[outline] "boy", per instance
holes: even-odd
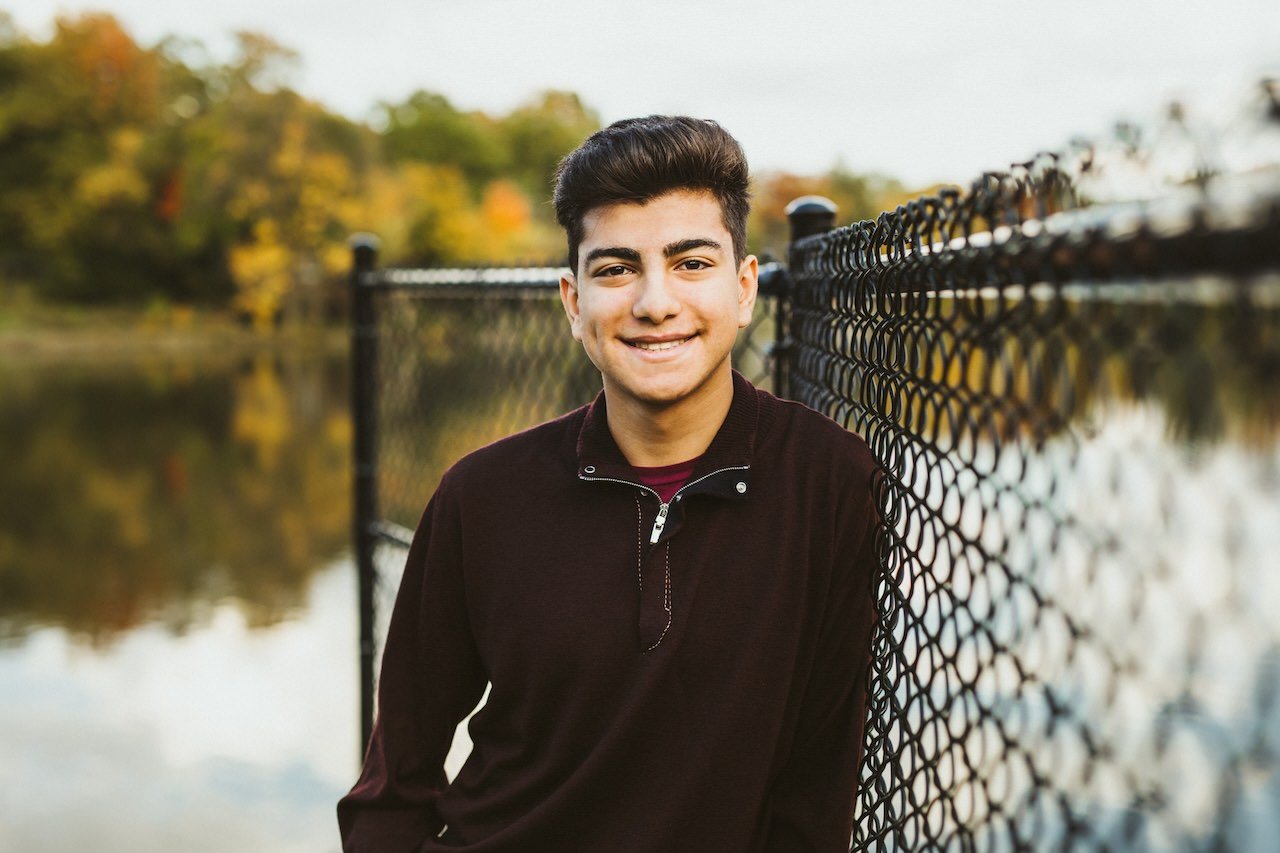
[[[656,116],[618,122],[588,138],[558,169],[554,205],[568,239],[570,269],[559,288],[572,333],[603,376],[603,392],[589,406],[479,450],[446,472],[417,529],[387,637],[375,727],[360,780],[338,806],[345,849],[352,851],[636,851],[847,851],[862,733],[875,556],[874,462],[863,441],[812,411],[757,390],[729,366],[737,330],[749,324],[757,290],[757,259],[744,253],[749,178],[742,148],[719,124],[690,118]],[[456,725],[478,702],[488,683],[490,697],[469,724],[474,749],[452,784],[441,769]]]

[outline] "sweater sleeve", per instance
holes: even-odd
[[[874,620],[873,584],[878,571],[876,552],[878,517],[871,495],[860,495],[858,518],[843,517],[828,601],[823,610],[816,654],[802,702],[793,747],[770,792],[767,853],[831,853],[850,850],[855,790],[859,777],[867,698],[867,673]]]
[[[337,805],[343,849],[349,853],[391,853],[418,850],[423,841],[444,828],[434,803],[448,783],[443,767],[457,725],[480,700],[486,681],[467,615],[462,568],[462,517],[445,479],[426,508],[411,545],[386,640],[378,689],[378,712],[361,775],[353,788]]]

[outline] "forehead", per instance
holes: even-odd
[[[578,250],[583,254],[596,247],[623,247],[637,249],[659,249],[675,241],[693,238],[713,239],[731,252],[731,238],[724,224],[720,204],[713,194],[703,191],[678,190],[658,196],[642,204],[627,202],[606,205],[591,209],[583,218],[583,237]]]

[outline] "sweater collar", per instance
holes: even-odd
[[[696,479],[709,472],[729,467],[748,468],[752,463],[757,437],[761,430],[762,416],[771,413],[763,403],[770,398],[758,390],[737,371],[732,371],[733,396],[729,412],[706,451],[696,465],[691,478]],[[633,481],[634,471],[617,446],[607,425],[607,401],[603,389],[588,408],[578,435],[576,451],[578,476]]]

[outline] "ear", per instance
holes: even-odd
[[[573,273],[569,272],[560,277],[559,289],[562,305],[569,320],[573,337],[577,342],[582,340],[580,324],[580,312],[576,279]]]
[[[738,293],[738,303],[739,307],[738,324],[739,328],[745,328],[750,324],[758,291],[758,261],[755,255],[748,255],[739,266]]]

